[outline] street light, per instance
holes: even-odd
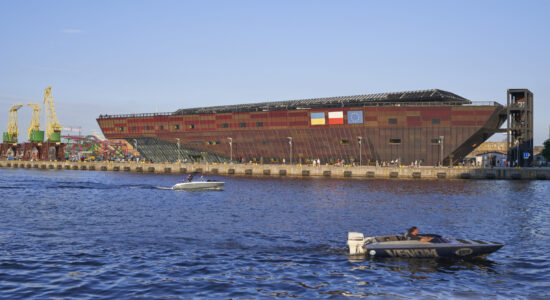
[[[358,140],[359,147],[360,163],[360,167],[362,164],[362,142],[363,138],[362,136],[358,136],[357,138]]]
[[[232,158],[233,154],[232,147],[232,139],[231,137],[227,137],[228,141],[229,139],[230,151],[230,163],[232,163]]]
[[[443,162],[443,154],[444,136],[440,136],[439,139],[440,137],[439,143],[440,141],[440,163],[439,161],[440,168],[442,166]]]
[[[291,137],[287,137],[288,141],[289,139],[290,151],[290,165],[292,165],[292,146],[293,138]]]
[[[178,154],[178,162],[181,163],[181,159],[180,144],[180,138],[176,138],[177,142]]]

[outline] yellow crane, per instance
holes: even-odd
[[[38,104],[32,103],[28,103],[27,106],[31,107],[33,110],[30,127],[29,127],[28,131],[28,135],[29,141],[34,142],[43,142],[44,138],[44,131],[40,131],[40,120],[41,108]]]
[[[19,132],[17,124],[17,111],[24,105],[20,104],[15,104],[10,108],[9,113],[9,122],[7,132],[4,132],[3,136],[3,140],[4,142],[15,143],[18,141],[17,140]]]
[[[48,86],[44,92],[44,98],[43,102],[45,106],[46,120],[46,137],[49,142],[60,142],[60,136],[62,128],[57,118],[53,101],[53,98],[51,92],[52,87]]]

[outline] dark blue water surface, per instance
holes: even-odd
[[[161,189],[179,181],[184,176],[106,172],[12,169],[0,169],[0,294],[2,298],[221,298],[299,297],[310,298],[369,296],[384,298],[547,298],[550,294],[550,181],[431,181],[295,179],[227,177],[209,177],[226,181],[224,191],[190,192]],[[420,227],[421,232],[439,233],[448,237],[477,239],[505,242],[506,246],[484,260],[451,262],[422,259],[353,260],[347,256],[346,240],[348,231],[360,231],[368,235],[401,233],[412,224]]]

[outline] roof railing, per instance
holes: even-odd
[[[260,107],[252,106],[232,106],[222,107],[181,109],[175,112],[149,113],[133,114],[105,115],[100,115],[98,119],[138,118],[145,117],[168,116],[180,115],[197,114],[228,113],[243,112],[260,112],[265,111],[294,110],[329,109],[351,107],[386,107],[390,106],[397,107],[404,107],[417,106],[424,107],[447,106],[500,106],[499,102],[491,101],[471,101],[470,103],[452,102],[375,102],[353,103],[348,103],[348,105],[341,105],[340,103],[333,105],[312,105],[308,107],[298,106],[299,107],[283,106]]]

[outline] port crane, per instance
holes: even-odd
[[[60,142],[60,136],[62,128],[57,118],[53,101],[53,97],[51,91],[52,87],[48,86],[44,92],[44,98],[43,102],[45,106],[46,122],[46,137],[48,141],[53,142]]]
[[[15,104],[10,108],[9,113],[9,122],[7,132],[3,133],[3,138],[4,142],[15,143],[17,142],[17,140],[19,132],[17,124],[17,111],[24,105],[20,104]]]
[[[29,141],[36,142],[42,142],[44,139],[44,132],[40,130],[40,122],[41,108],[38,104],[34,103],[28,103],[27,106],[31,107],[33,110],[30,127],[29,127],[28,131],[28,135]]]

